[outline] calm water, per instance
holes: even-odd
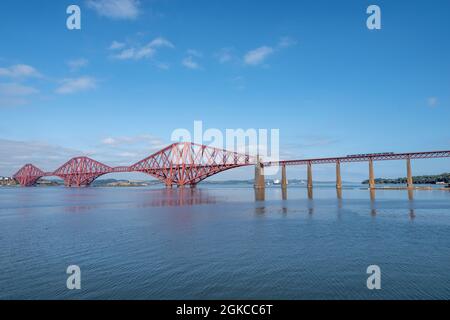
[[[286,196],[279,188],[266,188],[265,201],[249,187],[207,186],[190,189],[122,188],[99,188],[69,189],[61,187],[35,188],[0,188],[0,299],[76,299],[83,298],[106,299],[217,299],[225,298],[312,299],[378,299],[382,298],[405,299],[450,299],[450,191],[417,191],[408,195],[408,191],[378,191],[372,201],[368,191],[355,186],[344,189],[340,200],[334,188],[323,186],[316,188],[310,200],[306,188],[290,187]],[[382,290],[371,291],[366,288],[366,267],[373,264],[380,265],[382,274]],[[66,267],[73,264],[79,265],[82,273],[82,289],[77,291],[66,290]]]

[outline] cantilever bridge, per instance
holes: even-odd
[[[45,172],[31,164],[26,164],[12,177],[23,186],[32,186],[42,177],[55,176],[63,179],[66,186],[73,187],[89,186],[94,180],[105,174],[123,172],[142,172],[150,175],[160,180],[167,186],[176,186],[194,185],[211,176],[230,169],[246,166],[255,165],[255,187],[264,187],[264,177],[263,168],[269,166],[282,166],[282,187],[287,187],[286,166],[299,165],[307,165],[308,187],[312,187],[312,164],[336,164],[336,187],[341,189],[342,185],[340,170],[341,163],[352,162],[369,162],[369,188],[375,188],[375,181],[373,165],[373,161],[400,160],[406,160],[407,168],[407,183],[409,188],[413,186],[411,159],[450,158],[450,151],[442,151],[403,153],[383,153],[354,155],[339,157],[281,161],[260,163],[258,157],[192,143],[174,143],[142,160],[129,166],[111,167],[87,157],[78,157],[71,159],[53,172]]]
[[[217,173],[234,168],[251,165],[255,163],[255,158],[247,155],[220,149],[192,143],[175,143],[130,166],[112,167],[87,157],[78,157],[71,159],[53,172],[45,172],[30,163],[24,166],[12,177],[23,186],[33,186],[39,178],[49,176],[55,176],[63,179],[66,186],[73,187],[89,186],[94,180],[101,176],[109,173],[126,172],[142,172],[151,175],[163,182],[168,186],[176,185],[180,186],[189,185],[195,185],[201,181]]]

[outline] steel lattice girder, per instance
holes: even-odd
[[[144,172],[156,177],[167,185],[194,185],[210,176],[229,169],[248,165],[252,164],[253,158],[247,155],[216,148],[190,143],[175,143],[138,162],[130,167],[131,171]]]
[[[20,185],[26,186],[30,186],[35,184],[37,180],[45,175],[45,173],[41,170],[35,166],[31,164],[26,164],[15,174],[13,176],[14,179],[19,182]]]
[[[376,155],[348,156],[344,157],[322,158],[313,159],[291,160],[272,162],[268,162],[264,163],[264,166],[289,165],[307,165],[308,163],[315,164],[321,164],[341,162],[367,162],[371,160],[376,161],[398,160],[413,159],[447,158],[450,157],[450,151],[433,151],[431,152],[423,152],[383,154]]]
[[[73,186],[77,187],[90,185],[95,179],[102,175],[113,172],[113,168],[87,157],[77,157],[70,160],[53,172],[53,175],[57,176],[63,179],[66,186]]]

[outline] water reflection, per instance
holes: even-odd
[[[282,189],[282,200],[287,200],[287,189],[288,188],[284,187]]]
[[[414,220],[416,216],[415,212],[414,203],[414,190],[412,189],[408,189],[408,193],[409,207],[409,216],[411,220]]]
[[[375,203],[376,198],[376,194],[375,189],[370,189],[370,208],[371,216],[373,217],[377,215],[376,202]]]
[[[313,199],[313,188],[308,187],[308,199]]]
[[[151,201],[143,204],[142,207],[146,207],[150,206],[154,207],[175,206],[189,206],[203,204],[215,204],[218,200],[206,190],[194,188],[164,188],[166,189],[152,190],[152,194]]]
[[[255,197],[255,201],[256,201],[258,205],[255,208],[255,214],[260,215],[264,214],[266,213],[265,202],[265,188],[256,188],[254,189]]]
[[[342,188],[337,188],[336,190],[337,194],[337,198],[340,200],[342,200]]]
[[[287,189],[286,187],[282,187],[282,201],[283,199],[282,208],[282,214],[286,215],[288,213],[288,209],[286,205],[287,195]]]

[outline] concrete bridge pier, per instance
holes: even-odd
[[[374,171],[373,160],[374,159],[370,158],[369,163],[369,187],[370,189],[374,189],[375,187],[375,182]]]
[[[308,189],[309,189],[313,188],[313,184],[312,171],[312,163],[310,160],[307,165],[307,185]]]
[[[342,182],[340,166],[340,160],[337,160],[336,163],[336,188],[340,190],[341,188],[342,190]]]
[[[411,160],[410,158],[407,158],[406,163],[407,161],[407,188],[409,189],[413,189],[414,187],[412,175]]]
[[[282,166],[282,174],[281,185],[282,189],[286,189],[287,187],[288,182],[287,181],[286,166],[284,163]]]
[[[257,162],[255,166],[255,173],[254,188],[256,189],[260,189],[265,188],[264,169],[263,165],[260,160],[260,159],[259,155],[257,158]]]

